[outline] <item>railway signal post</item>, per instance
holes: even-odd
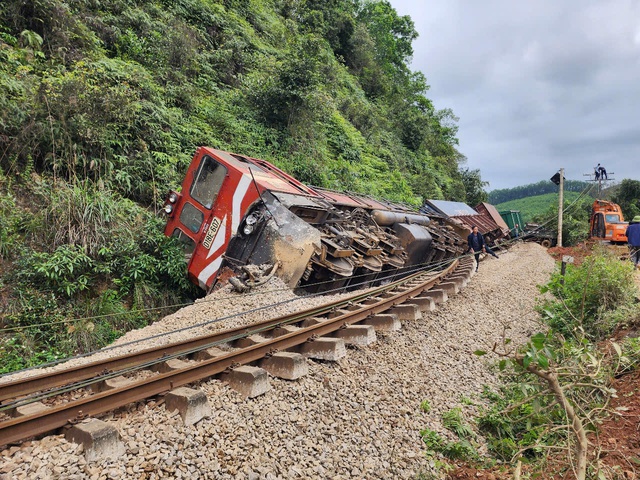
[[[557,246],[562,247],[562,232],[563,210],[563,198],[564,176],[564,168],[560,168],[559,172],[556,173],[550,180],[557,185],[559,185],[559,198],[558,221],[558,225]]]
[[[612,172],[607,174],[607,178],[604,180],[602,175],[598,175],[594,172],[589,172],[582,175],[590,178],[586,181],[590,181],[597,182],[597,197],[601,197],[600,196],[602,189],[603,182],[611,181],[616,180],[612,176],[616,173]]]

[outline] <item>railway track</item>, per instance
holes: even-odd
[[[0,384],[0,415],[7,419],[0,422],[0,445],[6,445],[51,432],[89,416],[96,416],[123,406],[168,392],[178,387],[209,379],[240,365],[250,364],[278,351],[291,350],[349,325],[356,324],[421,295],[460,273],[468,278],[474,262],[470,257],[453,261],[449,267],[437,273],[422,272],[347,298],[293,314],[222,332],[90,363],[77,367]],[[8,418],[9,413],[45,399],[54,406],[13,418]],[[144,378],[124,382],[121,377],[144,371],[155,369],[156,373],[139,376]],[[115,387],[103,391],[99,386],[110,380],[122,380]],[[197,361],[178,362],[179,366],[168,366],[172,360],[201,358]],[[212,348],[218,350],[215,355],[197,355]],[[68,400],[71,392],[79,398]]]

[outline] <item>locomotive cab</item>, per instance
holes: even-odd
[[[197,151],[185,176],[180,193],[171,191],[165,202],[164,210],[167,215],[165,234],[179,239],[185,245],[185,255],[188,262],[187,269],[190,280],[206,290],[210,290],[222,269],[226,266],[236,267],[248,264],[280,263],[280,276],[292,286],[298,283],[314,250],[319,244],[319,234],[313,228],[283,207],[276,194],[310,195],[313,191],[265,162],[201,146]],[[280,250],[290,252],[286,257]]]

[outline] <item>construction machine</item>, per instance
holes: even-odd
[[[604,200],[596,199],[592,206],[592,211],[590,221],[589,237],[595,239],[606,241],[613,243],[627,243],[626,230],[629,224],[624,219],[620,206],[610,201]]]

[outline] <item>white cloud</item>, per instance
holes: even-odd
[[[428,95],[438,108],[451,108],[460,119],[459,126],[460,151],[468,157],[468,167],[480,169],[484,180],[488,180],[493,188],[505,188],[546,179],[561,167],[566,169],[567,178],[580,179],[598,163],[603,163],[618,178],[640,178],[636,165],[640,156],[640,40],[640,2],[629,0],[542,0],[523,2],[504,0],[488,0],[481,2],[454,0],[431,0],[427,2],[390,0],[400,15],[411,15],[420,36],[414,43],[413,68],[424,72],[431,87]]]

